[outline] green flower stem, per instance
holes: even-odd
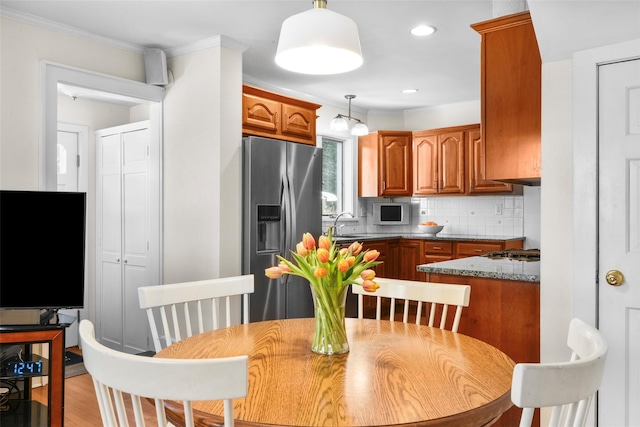
[[[313,295],[315,315],[314,334],[312,344],[312,351],[317,353],[329,355],[347,353],[349,349],[344,320],[345,316],[345,304],[348,285],[339,284],[333,283],[328,285],[326,282],[319,285],[311,284],[311,290]]]

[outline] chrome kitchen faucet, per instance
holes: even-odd
[[[355,218],[353,214],[351,212],[345,211],[333,216],[331,216],[335,218],[334,220],[333,229],[335,233],[336,237],[340,235],[340,230],[341,229],[337,228],[337,223],[340,217],[344,215],[348,215],[352,218]],[[340,226],[343,228],[344,224]]]

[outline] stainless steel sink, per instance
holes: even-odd
[[[353,235],[349,234],[351,235],[345,235],[333,236],[333,240],[336,241],[343,241],[348,240],[353,241],[361,239],[365,239],[368,237],[365,235]]]

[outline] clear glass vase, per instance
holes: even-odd
[[[316,353],[327,355],[348,353],[349,349],[345,325],[345,310],[348,285],[334,286],[327,286],[321,285],[317,286],[311,285],[311,291],[313,296],[315,317],[314,333],[311,350]]]

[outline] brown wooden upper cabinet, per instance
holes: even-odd
[[[486,179],[485,164],[485,149],[483,140],[481,136],[480,126],[477,126],[467,131],[467,172],[469,186],[468,190],[468,194],[494,193],[505,192],[514,192],[514,185],[495,181],[490,181]],[[520,192],[523,189],[519,188]]]
[[[242,114],[242,128],[243,135],[262,136],[312,145],[316,145],[316,125],[317,111],[321,105],[285,96],[248,85],[243,85]]]
[[[465,194],[465,132],[468,128],[462,127],[446,128],[413,132],[413,171],[414,195],[451,194]]]
[[[482,139],[485,145],[486,179],[532,185],[539,185],[541,177],[541,59],[538,46],[529,12],[522,12],[474,24],[470,26],[481,35],[481,109]]]
[[[358,150],[358,191],[360,197],[388,197],[411,196],[413,191],[412,180],[412,131],[391,131],[381,130],[364,136],[359,137]]]

